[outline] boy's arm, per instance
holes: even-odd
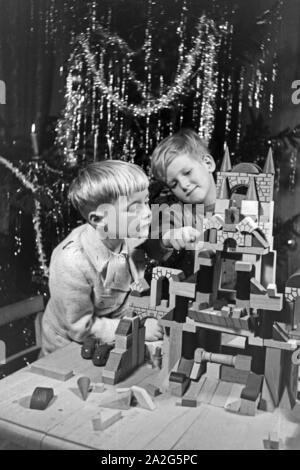
[[[99,338],[105,342],[111,342],[114,338],[114,334],[120,320],[102,317],[101,318],[94,316],[94,305],[92,301],[92,288],[85,275],[80,264],[81,257],[72,256],[72,258],[65,256],[56,264],[54,272],[50,273],[50,292],[52,300],[57,306],[62,319],[58,318],[59,322],[65,323],[69,338],[77,342],[81,342],[89,335],[93,335]]]

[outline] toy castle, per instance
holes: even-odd
[[[268,154],[263,170],[251,163],[240,163],[232,168],[229,152],[226,148],[220,171],[217,174],[217,199],[214,213],[205,214],[204,223],[204,240],[195,252],[194,275],[186,280],[182,271],[163,267],[153,268],[150,291],[145,280],[133,284],[130,301],[133,317],[138,316],[140,322],[144,317],[155,316],[164,328],[164,336],[162,370],[150,386],[182,397],[182,406],[196,406],[200,402],[210,403],[217,406],[224,405],[226,409],[244,414],[255,414],[256,408],[269,411],[279,406],[291,409],[295,405],[297,396],[298,368],[300,361],[300,333],[298,329],[299,319],[300,272],[290,277],[286,285],[285,299],[291,307],[289,316],[283,309],[283,294],[277,293],[275,278],[276,272],[276,253],[273,249],[273,214],[274,210],[273,189],[275,171],[271,148]],[[221,337],[226,334],[239,338],[239,347],[222,346]],[[162,298],[162,284],[168,283],[169,299]],[[115,368],[108,362],[107,370]]]

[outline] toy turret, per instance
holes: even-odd
[[[221,167],[220,172],[230,172],[232,168],[229,151],[227,144],[225,142],[224,149],[224,155]]]
[[[218,199],[230,199],[230,189],[229,185],[228,178],[224,178],[221,185],[218,196]]]
[[[249,181],[249,185],[246,197],[246,200],[251,201],[258,201],[258,196],[255,181],[253,177],[250,177]]]
[[[263,173],[275,175],[275,168],[274,164],[272,148],[270,146],[268,153],[267,159],[266,160],[265,165],[263,169]]]

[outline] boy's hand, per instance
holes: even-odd
[[[148,341],[157,341],[163,338],[163,329],[159,324],[158,326],[158,321],[154,318],[147,318],[145,322],[145,329],[146,327],[145,334],[145,340]]]
[[[200,239],[201,233],[197,230],[190,226],[183,227],[176,229],[170,230],[165,233],[162,238],[163,244],[167,247],[172,247],[177,250],[184,249],[195,249],[195,242]]]

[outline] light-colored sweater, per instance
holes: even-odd
[[[50,276],[49,280],[50,298],[43,317],[42,325],[43,353],[47,354],[73,341],[82,342],[88,335],[93,335],[106,342],[112,341],[120,318],[127,313],[127,302],[131,283],[143,277],[145,261],[145,256],[143,250],[138,248],[132,248],[131,240],[125,242],[120,253],[116,254],[111,251],[103,244],[94,228],[87,223],[73,230],[64,241],[57,246],[53,252],[50,264]]]

